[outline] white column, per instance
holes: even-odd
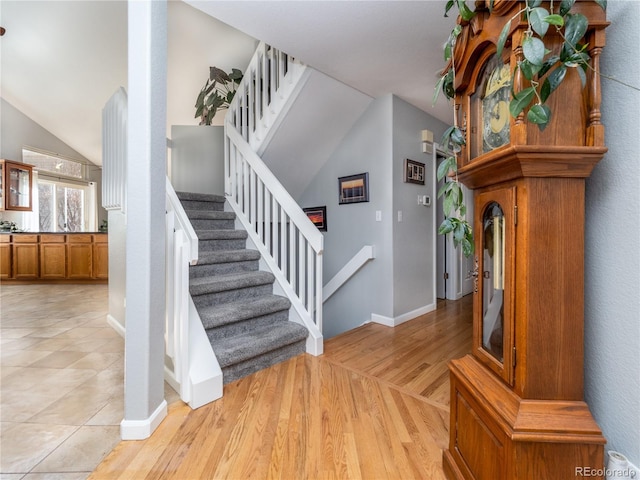
[[[124,418],[121,424],[122,439],[141,439],[149,437],[166,415],[166,402],[164,398],[164,366],[165,270],[165,232],[166,118],[167,0],[134,0],[128,2],[128,135],[127,180],[126,299],[125,369],[125,399]]]

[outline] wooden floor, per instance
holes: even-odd
[[[225,386],[224,398],[193,411],[179,401],[169,406],[168,416],[148,440],[121,442],[88,478],[95,479],[272,479],[444,479],[441,456],[448,443],[449,397],[447,361],[467,354],[471,347],[471,295],[457,302],[440,301],[438,310],[394,328],[370,323],[327,341],[324,355],[316,357],[305,354]]]

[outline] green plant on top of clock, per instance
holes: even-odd
[[[550,11],[542,6],[542,0],[525,0],[523,8],[505,22],[497,41],[497,57],[501,55],[508,37],[512,21],[522,17],[527,21],[528,26],[522,41],[523,60],[519,61],[516,67],[529,82],[529,86],[518,92],[512,90],[509,105],[509,112],[514,118],[526,111],[527,120],[544,130],[550,121],[552,113],[546,102],[549,96],[561,85],[570,67],[577,70],[584,88],[590,58],[586,50],[589,45],[578,43],[583,39],[588,27],[588,20],[583,14],[570,12],[576,0],[549,1]],[[438,166],[438,180],[448,176],[452,180],[445,183],[438,193],[438,197],[443,197],[445,219],[438,229],[440,234],[452,233],[455,246],[461,245],[466,257],[473,253],[473,233],[470,225],[465,218],[466,210],[461,187],[457,178],[457,164],[456,157],[465,143],[465,134],[459,126],[454,111],[454,125],[448,129],[443,136],[442,143],[452,154]],[[444,59],[447,65],[436,85],[433,98],[434,105],[441,90],[449,100],[455,97],[455,74],[454,51],[457,39],[462,31],[462,26],[456,23],[444,46]],[[454,6],[458,9],[460,17],[467,23],[478,13],[467,6],[466,0],[448,0],[445,9],[445,18]],[[544,44],[546,33],[553,28],[564,41],[558,55],[554,53]],[[607,0],[594,0],[605,11]],[[493,9],[494,0],[489,0],[487,4],[490,13]]]

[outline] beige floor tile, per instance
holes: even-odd
[[[66,339],[61,341],[71,341],[68,345],[62,349],[68,351],[91,352],[100,351],[99,349],[112,340],[108,339],[92,339],[88,337],[84,339]]]
[[[51,353],[48,355],[30,365],[30,367],[37,367],[60,368],[65,368],[87,356],[87,352],[63,351],[57,351]]]
[[[0,328],[0,339],[12,339],[25,337],[38,330],[37,328]]]
[[[120,426],[82,426],[45,459],[34,468],[33,472],[76,472],[92,471],[95,467],[120,441]]]
[[[46,351],[26,350],[8,350],[3,347],[1,354],[1,362],[3,367],[6,366],[25,367],[44,357],[50,353]]]
[[[24,476],[21,480],[86,480],[92,472],[90,470],[86,472],[81,472],[47,473],[30,473]]]
[[[47,339],[41,339],[39,343],[32,347],[29,347],[33,350],[38,350],[40,351],[45,350],[50,352],[62,350],[74,343],[74,339],[64,339],[51,338]]]
[[[91,328],[83,326],[75,328],[70,328],[63,332],[59,334],[56,338],[61,339],[91,339],[95,338],[95,334],[97,333],[98,328]]]
[[[49,338],[56,337],[70,330],[70,328],[66,327],[45,327],[41,328],[34,329],[34,332],[27,336],[33,338]]]
[[[124,339],[121,337],[117,338],[111,339],[101,347],[96,350],[99,352],[107,353],[120,352],[124,352]]]
[[[25,367],[13,366],[8,366],[2,365],[0,368],[0,380],[1,380],[13,374],[14,373],[21,371],[21,369]]]
[[[37,345],[43,342],[43,338],[23,337],[20,338],[8,339],[2,342],[2,346],[3,352],[6,348],[6,350],[22,350],[30,348],[33,348]]]
[[[56,448],[74,433],[79,428],[74,426],[15,423],[10,424],[3,422],[1,426],[0,440],[2,447],[0,454],[0,471],[4,473],[26,473],[30,471]]]
[[[64,396],[64,392],[61,392],[51,389],[45,394],[27,394],[12,390],[3,390],[0,406],[0,417],[3,422],[24,422],[48,407],[55,402]]]
[[[87,354],[79,360],[67,366],[67,368],[74,369],[92,369],[98,371],[104,370],[110,367],[115,363],[124,361],[124,353],[105,353],[95,352]],[[84,351],[79,353],[85,353]]]
[[[17,474],[10,474],[0,473],[0,480],[21,480],[24,478],[24,474],[21,473]]]
[[[73,425],[83,425],[105,406],[111,398],[113,394],[110,390],[101,389],[91,385],[83,385],[74,389],[46,407],[30,418],[26,421],[33,423],[60,424]]]
[[[111,399],[99,412],[86,422],[86,425],[107,425],[116,426],[120,424],[124,416],[124,396],[120,395]]]

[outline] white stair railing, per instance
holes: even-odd
[[[308,75],[305,65],[291,56],[262,42],[258,46],[244,74],[243,79],[237,90],[226,116],[226,121],[230,123],[250,145],[253,151],[261,156],[278,125],[281,122],[297,93],[302,87]]]
[[[375,250],[373,245],[365,245],[362,248],[350,261],[345,264],[323,288],[323,302],[325,302],[339,289],[354,275],[368,262],[375,258]]]
[[[249,145],[234,128],[226,128],[225,147],[227,153],[225,161],[226,198],[269,268],[274,274],[278,283],[291,302],[300,319],[310,332],[307,343],[307,352],[320,356],[323,350],[322,329],[322,270],[323,236]]]
[[[262,42],[255,52],[232,101],[225,119],[225,194],[230,206],[245,229],[285,295],[289,298],[297,315],[290,315],[291,320],[298,320],[306,326],[310,333],[307,342],[307,352],[318,355],[323,353],[322,320],[322,270],[323,236],[259,157],[262,153],[308,76],[306,67],[294,58]]]
[[[168,178],[166,182],[167,197],[166,212],[166,281],[165,378],[180,395],[182,401],[195,408],[210,402],[222,396],[222,372],[208,339],[202,323],[189,292],[189,265],[196,265],[198,258],[198,238]]]

